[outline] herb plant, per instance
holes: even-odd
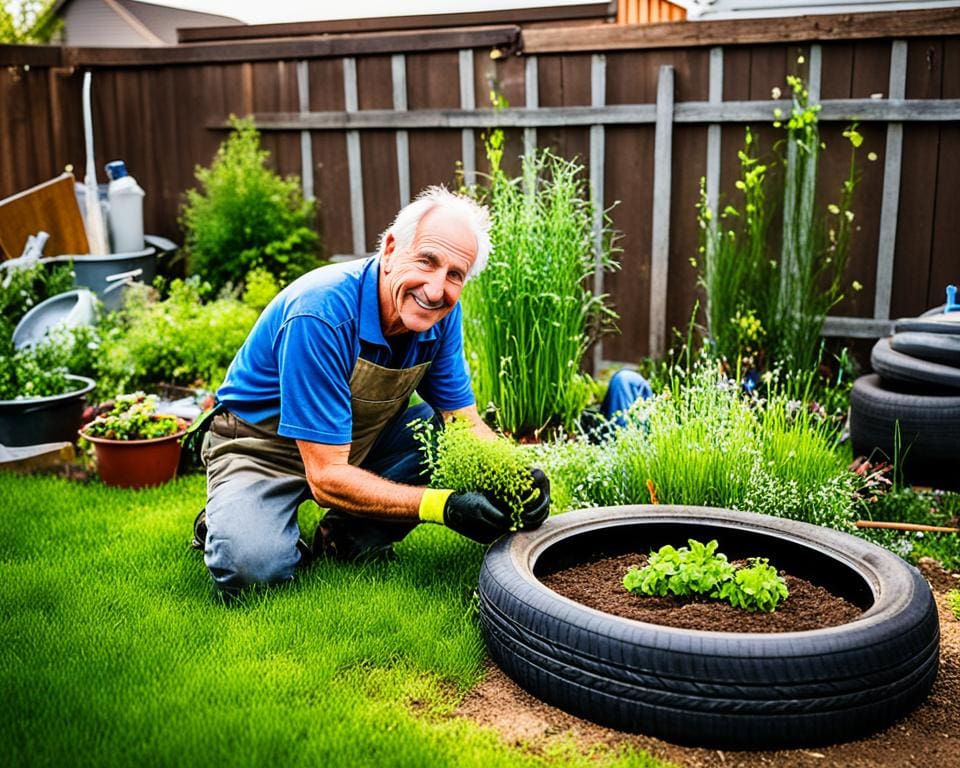
[[[640,569],[633,568],[623,577],[623,585],[629,592],[651,596],[704,597],[725,600],[735,607],[752,612],[773,612],[780,602],[788,597],[788,590],[784,581],[765,558],[752,558],[748,567],[738,568],[729,562],[725,554],[717,552],[718,543],[715,539],[705,544],[690,538],[687,547],[676,548],[671,545],[665,545],[655,552],[650,553],[648,564]]]
[[[728,601],[735,607],[752,612],[773,612],[781,601],[790,595],[784,580],[770,564],[767,558],[751,558],[749,566],[736,569],[731,580],[727,581],[720,586],[719,597]]]
[[[430,474],[429,487],[451,489],[458,492],[475,491],[490,493],[509,506],[516,528],[519,527],[523,505],[533,490],[533,481],[525,455],[518,447],[506,438],[491,440],[480,438],[474,434],[468,421],[454,418],[441,429],[436,429],[430,421],[417,424],[416,433],[425,454]]]
[[[317,266],[318,236],[313,228],[314,203],[304,199],[299,181],[296,177],[282,178],[266,166],[270,154],[261,147],[259,134],[252,120],[232,118],[233,131],[219,149],[210,168],[198,167],[195,174],[200,188],[186,191],[180,219],[185,235],[185,245],[190,271],[210,283],[216,291],[229,284],[237,284],[253,268],[262,267],[285,283]]]
[[[101,413],[83,429],[85,436],[99,437],[111,440],[124,441],[153,439],[173,435],[185,429],[185,421],[175,416],[158,414],[156,410],[157,397],[140,392],[117,396],[113,402],[101,406]]]
[[[579,369],[588,345],[616,319],[604,296],[594,296],[588,284],[597,269],[614,269],[612,234],[607,227],[596,244],[593,235],[594,211],[580,165],[547,152],[524,155],[520,178],[509,178],[500,166],[500,151],[488,141],[488,155],[492,168],[486,202],[491,210],[493,250],[487,268],[466,285],[463,295],[465,344],[478,403],[495,405],[499,427],[516,437],[536,434],[549,427],[561,426],[570,432],[594,393],[589,379]]]

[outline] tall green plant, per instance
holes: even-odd
[[[853,146],[847,178],[842,183],[837,202],[829,204],[826,211],[818,211],[815,204],[820,154],[823,146],[818,129],[819,105],[809,103],[809,94],[799,76],[788,76],[792,107],[786,118],[776,109],[774,126],[786,128],[785,153],[779,160],[782,166],[782,189],[774,191],[768,164],[761,162],[755,136],[747,129],[744,149],[739,153],[742,173],[735,186],[743,196],[740,209],[728,204],[720,215],[709,206],[701,183],[701,198],[698,210],[702,258],[700,282],[706,292],[707,326],[714,352],[732,365],[764,368],[779,363],[794,372],[816,368],[822,349],[820,334],[826,314],[844,297],[844,282],[854,216],[851,206],[858,179],[856,152],[863,140],[854,124],[843,133]],[[782,227],[776,243],[770,226],[777,198],[781,201]]]
[[[267,167],[269,152],[261,148],[259,133],[251,119],[240,120],[234,117],[231,121],[234,130],[220,147],[210,168],[197,167],[196,176],[200,188],[187,190],[180,220],[185,233],[185,243],[190,271],[199,275],[217,291],[229,283],[239,283],[250,270],[263,267],[284,283],[316,267],[319,238],[312,226],[315,211],[313,202],[303,198],[299,180],[295,177],[282,178]]]
[[[492,170],[487,200],[491,211],[493,251],[487,268],[467,285],[463,294],[465,342],[478,403],[495,405],[500,428],[516,436],[537,433],[552,425],[572,429],[580,413],[592,397],[593,385],[579,368],[588,345],[617,318],[603,296],[594,295],[588,287],[596,268],[614,269],[613,238],[608,223],[604,226],[599,254],[594,253],[594,209],[579,165],[546,151],[523,156],[521,178],[508,178],[499,165],[500,154],[488,152]]]

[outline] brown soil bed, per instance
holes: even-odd
[[[543,703],[520,688],[495,666],[490,663],[484,682],[467,696],[456,714],[496,730],[503,741],[524,752],[541,755],[562,753],[572,741],[582,754],[591,756],[593,763],[600,766],[610,761],[625,748],[644,750],[661,760],[686,768],[792,768],[809,766],[854,768],[949,767],[960,766],[960,625],[947,606],[946,595],[949,590],[960,588],[960,575],[947,572],[932,561],[921,561],[920,568],[934,590],[941,621],[941,653],[939,674],[930,697],[911,714],[871,737],[847,743],[812,749],[759,752],[734,752],[682,747],[652,737],[612,730],[573,716]]]
[[[695,630],[772,633],[809,630],[844,624],[856,618],[862,612],[858,607],[803,579],[781,572],[787,584],[790,596],[772,613],[750,613],[718,600],[690,601],[670,596],[664,597],[637,596],[626,591],[622,584],[623,577],[631,567],[643,567],[649,559],[644,554],[626,554],[568,568],[543,578],[542,583],[554,591],[586,606],[614,615],[655,624]]]

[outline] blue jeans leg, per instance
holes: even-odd
[[[622,369],[613,375],[601,407],[602,413],[606,420],[622,427],[627,425],[623,415],[638,399],[649,399],[653,393],[649,383],[636,371]]]
[[[340,509],[331,509],[325,516],[318,527],[314,542],[314,553],[327,555],[339,560],[356,561],[374,560],[390,556],[393,544],[406,536],[418,524],[414,521],[393,522],[362,517]],[[360,467],[390,481],[411,485],[425,485],[428,481],[426,460],[409,424],[415,420],[435,420],[438,425],[441,419],[427,403],[421,403],[408,409],[384,429]]]

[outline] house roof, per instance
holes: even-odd
[[[706,20],[757,17],[771,17],[824,14],[875,12],[960,7],[960,0],[864,0],[843,2],[836,0],[669,0],[675,4],[686,8],[688,20]]]
[[[242,21],[228,16],[181,9],[133,0],[101,0],[128,27],[149,45],[177,44],[177,28],[195,27],[244,25]],[[75,0],[58,0],[51,9],[52,13],[62,15]]]

